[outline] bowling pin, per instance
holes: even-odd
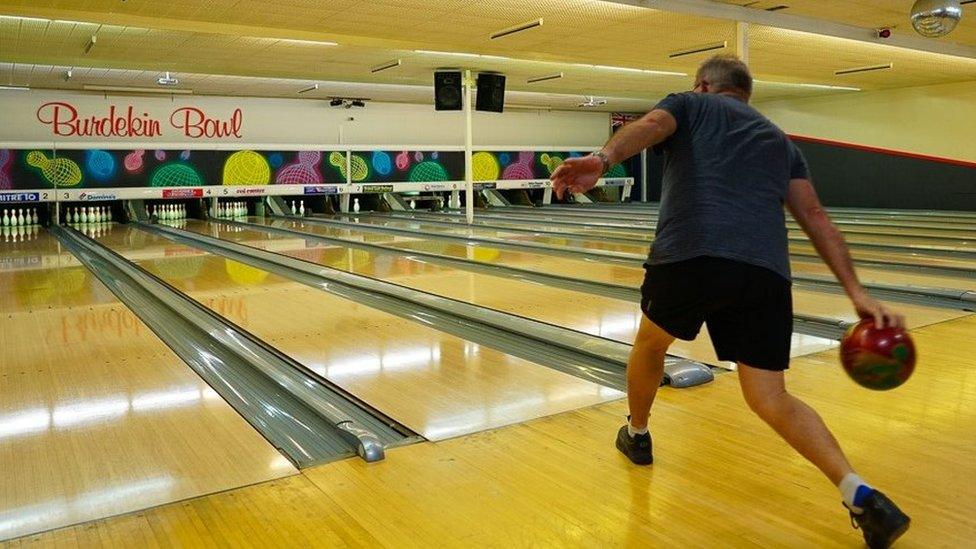
[[[32,208],[31,211],[31,215],[30,219],[31,221],[31,225],[35,226],[39,224],[39,218],[37,213],[36,208]]]
[[[23,211],[22,209],[18,209],[16,215],[16,226],[20,227],[24,225],[25,224],[25,220],[23,215]]]
[[[297,210],[295,201],[292,201],[291,206],[291,211],[292,215],[297,215]]]
[[[300,201],[300,205],[299,212],[300,216],[304,217],[306,212],[304,204],[304,200]]]
[[[412,210],[416,209],[416,204],[414,200],[411,200],[409,204],[411,209]]]
[[[11,221],[8,210],[4,210],[3,213],[2,223],[3,227],[9,227],[11,222]]]
[[[355,213],[359,213],[361,208],[359,203],[359,199],[358,198],[354,198],[353,210]]]

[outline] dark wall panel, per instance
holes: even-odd
[[[976,211],[976,164],[921,156],[797,137],[793,140],[803,152],[810,166],[815,185],[824,204],[831,207],[848,207],[910,209],[930,209]],[[650,153],[647,160],[649,201],[660,200],[663,157]]]
[[[828,206],[909,209],[976,210],[976,165],[856,147],[845,145],[794,138],[809,162],[815,184],[823,202]]]

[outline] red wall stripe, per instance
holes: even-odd
[[[876,147],[845,142],[799,135],[789,134],[789,136],[793,141],[816,143],[888,155],[940,163],[954,165],[969,168],[976,169],[976,162],[965,161],[961,160],[914,153],[910,152]]]

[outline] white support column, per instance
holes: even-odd
[[[464,102],[465,124],[465,195],[466,199],[465,208],[465,213],[467,224],[473,224],[474,216],[474,199],[472,162],[473,146],[472,95],[472,82],[470,70],[465,70],[464,75],[465,100]]]
[[[742,61],[748,64],[749,62],[749,40],[748,36],[749,28],[749,24],[745,22],[739,21],[736,24],[736,53]]]
[[[640,172],[641,176],[640,186],[641,190],[640,195],[640,202],[648,202],[648,167],[647,163],[648,159],[648,153],[647,149],[643,149],[640,156],[641,162],[641,168]]]
[[[352,200],[350,193],[344,193],[340,195],[340,211],[343,213],[350,213]],[[351,163],[351,151],[346,151],[344,160],[346,169],[346,183],[347,187],[352,184]]]

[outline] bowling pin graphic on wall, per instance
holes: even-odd
[[[343,178],[351,181],[358,182],[365,180],[369,174],[369,167],[365,159],[358,155],[351,155],[350,162],[350,166],[351,170],[347,170],[346,159],[346,155],[340,152],[332,152],[329,156],[329,163],[337,169]]]
[[[301,151],[294,162],[286,164],[278,171],[275,177],[275,184],[321,184],[323,181],[323,177],[320,171],[320,166],[322,162],[322,153],[318,151]]]
[[[555,155],[551,155],[547,153],[542,153],[540,157],[540,162],[546,169],[548,172],[550,176],[563,161],[562,157]]]
[[[507,180],[526,180],[535,178],[534,167],[535,157],[535,153],[531,151],[520,151],[518,155],[517,159],[511,164],[506,167],[501,178]]]
[[[33,150],[28,153],[26,157],[26,161],[29,166],[39,171],[44,178],[50,183],[56,187],[74,187],[80,185],[83,179],[82,172],[78,164],[70,159],[62,157],[49,157],[42,151]]]
[[[134,150],[125,156],[123,162],[126,171],[130,173],[137,173],[141,171],[144,165],[144,160],[143,160],[146,150]]]

